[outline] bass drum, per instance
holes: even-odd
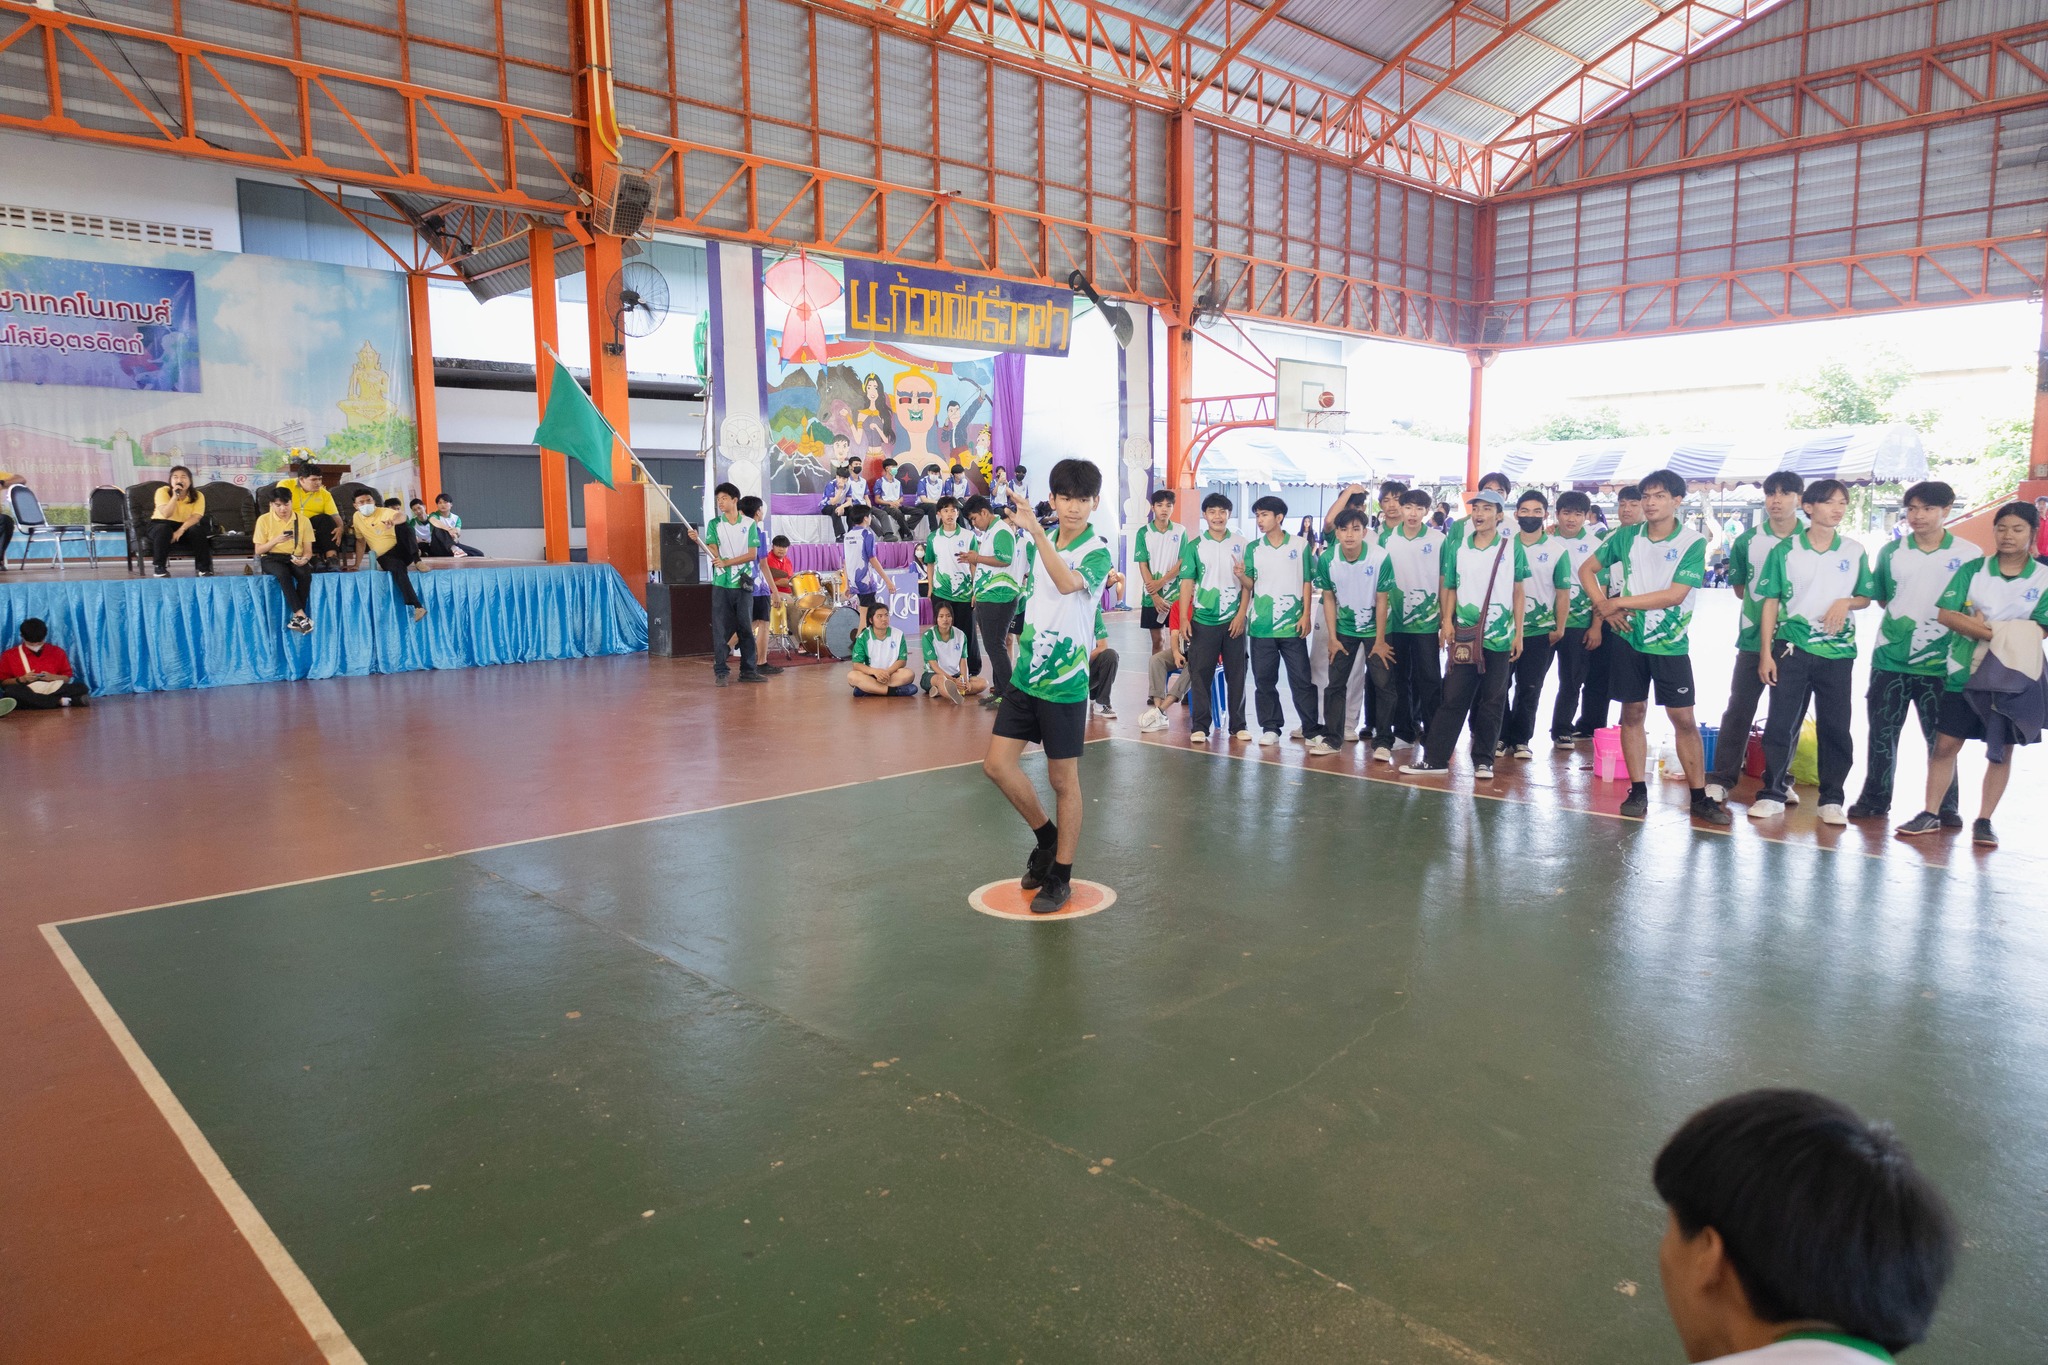
[[[859,631],[860,613],[856,607],[843,606],[832,610],[824,627],[824,640],[826,649],[833,657],[844,660],[850,657],[854,640]]]

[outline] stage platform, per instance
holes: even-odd
[[[174,561],[171,579],[135,578],[118,565],[65,572],[37,570],[0,576],[0,646],[14,642],[22,619],[42,617],[95,696],[634,653],[647,649],[647,613],[610,565],[440,561],[412,575],[429,615],[414,624],[386,574],[376,570],[315,575],[308,607],[317,628],[305,637],[286,631],[284,598],[269,576],[243,574],[245,561],[228,560],[212,578],[196,578],[187,562]]]

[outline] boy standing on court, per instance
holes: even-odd
[[[1555,587],[1556,570],[1565,557],[1565,545],[1545,528],[1549,500],[1538,490],[1523,491],[1515,505],[1518,544],[1529,569],[1522,622],[1522,652],[1514,662],[1511,697],[1501,731],[1499,748],[1507,755],[1519,760],[1530,760],[1539,704],[1557,646],[1563,640],[1564,626],[1557,610],[1561,595]]]
[[[1318,698],[1310,675],[1306,640],[1313,620],[1307,610],[1307,556],[1302,540],[1285,530],[1286,502],[1269,494],[1254,502],[1255,520],[1261,534],[1243,553],[1243,575],[1252,592],[1249,625],[1251,666],[1255,684],[1255,707],[1259,723],[1258,742],[1262,747],[1276,747],[1285,724],[1278,693],[1279,672],[1284,662],[1290,691],[1304,736],[1318,734]]]
[[[1592,650],[1601,642],[1589,599],[1580,584],[1578,570],[1598,548],[1601,540],[1587,525],[1592,503],[1585,493],[1574,490],[1561,493],[1557,499],[1555,540],[1559,550],[1553,580],[1563,632],[1556,646],[1560,683],[1550,720],[1554,748],[1567,751],[1575,747],[1574,726],[1586,680]]]
[[[1321,590],[1330,668],[1323,700],[1320,731],[1308,746],[1310,755],[1323,756],[1339,752],[1350,724],[1348,697],[1353,670],[1362,667],[1368,671],[1366,712],[1360,734],[1375,733],[1391,721],[1392,705],[1391,673],[1372,653],[1379,637],[1385,600],[1379,588],[1387,551],[1369,532],[1364,512],[1348,506],[1334,517],[1334,538],[1316,560],[1312,585]]]
[[[1247,655],[1243,637],[1250,601],[1243,589],[1244,540],[1229,528],[1232,500],[1220,493],[1211,493],[1201,502],[1206,531],[1185,543],[1179,579],[1182,642],[1187,663],[1191,712],[1191,744],[1207,744],[1212,726],[1212,677],[1220,661],[1225,674],[1229,733],[1246,740],[1243,687]]]
[[[1159,489],[1150,494],[1150,519],[1137,530],[1133,556],[1144,593],[1140,624],[1149,631],[1153,654],[1160,652],[1163,632],[1170,629],[1169,618],[1173,601],[1177,598],[1180,564],[1186,533],[1175,521],[1176,494],[1170,489]]]
[[[1099,499],[1102,472],[1089,461],[1066,459],[1055,465],[1048,480],[1057,520],[1055,539],[1036,523],[1027,507],[1013,505],[1009,524],[1027,540],[1024,556],[1027,585],[1017,664],[996,716],[983,769],[1032,830],[1035,839],[1020,886],[1036,893],[1029,906],[1033,914],[1053,913],[1071,899],[1071,877],[1084,810],[1078,767],[1087,725],[1090,656],[1099,597],[1114,565],[1109,544],[1090,524]],[[1042,745],[1055,798],[1055,819],[1048,819],[1019,761],[1026,743]]]
[[[1742,603],[1737,656],[1731,678],[1729,700],[1721,720],[1715,760],[1706,791],[1716,800],[1724,801],[1740,780],[1747,755],[1748,739],[1764,689],[1758,670],[1762,605],[1756,588],[1766,562],[1778,545],[1792,538],[1800,529],[1798,514],[1805,481],[1797,472],[1781,470],[1768,475],[1763,484],[1766,521],[1739,534],[1729,551],[1728,582]]]
[[[1425,524],[1431,509],[1431,496],[1423,489],[1411,489],[1401,495],[1402,522],[1382,538],[1389,559],[1382,585],[1389,595],[1391,648],[1396,704],[1413,718],[1413,736],[1398,734],[1397,739],[1424,743],[1429,723],[1441,701],[1442,674],[1439,650],[1444,534]]]
[[[959,502],[950,495],[941,494],[935,503],[934,528],[918,550],[919,559],[929,567],[930,593],[935,618],[940,606],[950,607],[955,630],[964,637],[966,676],[972,677],[980,673],[981,657],[971,612],[974,570],[963,558],[973,547],[975,535],[960,524]]]
[[[972,549],[958,552],[960,561],[976,571],[973,586],[972,630],[978,633],[989,660],[991,689],[981,705],[994,710],[1007,690],[1012,672],[1009,639],[1010,625],[1015,615],[1020,583],[1020,551],[1017,531],[997,519],[991,499],[977,495],[969,499],[964,510],[974,534]]]

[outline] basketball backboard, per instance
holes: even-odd
[[[1286,359],[1276,361],[1276,397],[1274,426],[1276,430],[1342,432],[1348,411],[1347,392],[1348,372],[1344,366]]]

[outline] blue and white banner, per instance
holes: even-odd
[[[0,254],[0,382],[71,385],[141,391],[196,393],[202,390],[194,276],[191,271],[22,254]]]

